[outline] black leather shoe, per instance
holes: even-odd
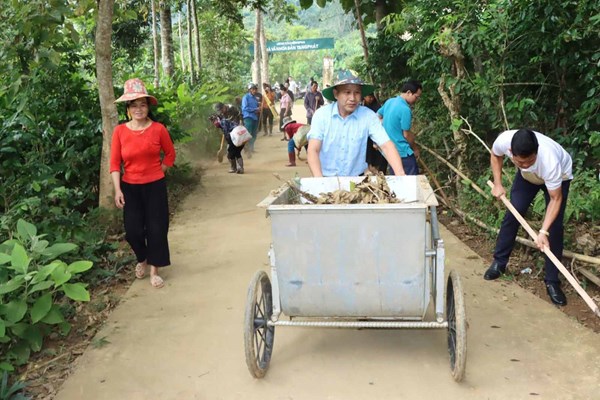
[[[496,261],[493,261],[489,268],[486,271],[484,275],[484,279],[487,280],[494,280],[498,278],[503,274],[505,273],[506,267],[507,266],[503,266],[499,265]]]
[[[567,304],[566,296],[560,287],[560,283],[554,282],[547,282],[546,285],[547,292],[551,300],[555,305],[564,306]]]

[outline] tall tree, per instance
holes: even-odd
[[[261,9],[257,7],[255,10],[255,14],[256,20],[254,34],[254,59],[252,63],[252,79],[254,83],[261,87],[261,72],[260,74],[261,58],[260,35],[262,23],[262,13]]]
[[[368,46],[364,29],[359,0],[354,0],[355,2],[355,11],[358,25],[361,37],[365,61],[368,65]]]
[[[186,69],[185,54],[183,36],[182,29],[182,25],[183,15],[181,10],[179,10],[178,13],[178,21],[177,25],[178,27],[179,45],[180,43],[179,49],[180,59],[182,71],[182,73],[185,73]]]
[[[188,55],[188,62],[190,74],[190,82],[193,86],[195,83],[195,77],[194,58],[193,54],[192,33],[192,23],[191,18],[192,20],[191,6],[192,0],[187,0],[187,13],[186,17],[187,23],[187,33]]]
[[[108,208],[113,204],[112,199],[113,188],[109,173],[110,145],[114,128],[118,122],[118,115],[116,107],[114,103],[114,92],[112,80],[112,53],[111,46],[114,0],[98,0],[98,9],[96,25],[95,45],[96,59],[96,70],[98,82],[100,104],[102,116],[102,127],[103,137],[100,168],[99,201],[100,208]]]
[[[261,55],[261,79],[263,83],[269,83],[269,59],[267,51],[267,42],[264,23],[261,23],[260,37]],[[262,86],[260,88],[262,91]]]
[[[163,70],[166,76],[170,78],[174,76],[174,56],[172,32],[172,25],[171,8],[168,1],[159,1],[161,28],[161,47]]]
[[[194,33],[193,38],[194,36],[194,52],[198,75],[199,76],[202,68],[201,53],[200,36],[198,24],[198,19],[196,5],[196,0],[191,0],[191,8],[192,18]]]
[[[154,63],[154,87],[157,88],[159,87],[160,78],[159,63],[159,50],[157,30],[156,11],[156,5],[155,0],[151,0],[152,26],[153,47]]]

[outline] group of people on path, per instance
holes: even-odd
[[[374,87],[354,76],[337,82],[320,93],[316,84],[312,95],[305,100],[311,108],[307,108],[310,125],[298,124],[287,115],[281,116],[281,128],[288,141],[289,166],[295,165],[294,151],[306,146],[309,170],[313,176],[362,176],[369,166],[396,175],[415,175],[419,173],[417,162],[419,151],[412,132],[412,109],[422,95],[422,84],[417,81],[408,81],[403,85],[400,95],[387,101],[380,107],[373,95]],[[113,132],[110,157],[110,172],[115,191],[115,205],[123,210],[126,238],[136,256],[135,276],[142,280],[149,272],[151,285],[159,289],[165,283],[158,270],[171,264],[167,237],[169,217],[165,172],[175,163],[175,148],[166,127],[152,119],[150,108],[159,102],[156,98],[148,94],[143,82],[138,79],[129,79],[124,86],[124,94],[115,101],[126,105],[127,121],[117,126]],[[501,132],[492,146],[490,161],[494,183],[492,193],[497,198],[507,193],[502,183],[503,157],[509,157],[517,168],[511,191],[511,203],[523,215],[539,191],[543,192],[547,205],[541,228],[535,241],[539,248],[549,247],[556,257],[562,258],[564,229],[563,221],[572,175],[572,159],[562,146],[542,133],[523,128]],[[213,123],[222,130],[228,145],[227,156],[231,163],[231,172],[243,173],[242,146],[235,146],[228,134],[242,122],[250,134],[247,153],[253,153],[260,113],[265,107],[256,97],[257,86],[251,83],[242,101],[242,115],[232,107],[219,103],[215,108],[218,114]],[[496,244],[493,261],[484,274],[484,280],[494,280],[506,273],[508,261],[516,239],[519,223],[508,211],[503,220]],[[557,305],[567,305],[566,297],[560,286],[557,267],[546,256],[545,269],[545,283],[550,300]],[[266,106],[271,109],[272,98],[265,89]],[[324,106],[323,97],[331,102]]]
[[[365,146],[369,138],[381,149],[394,175],[419,174],[417,159],[420,153],[411,130],[412,115],[411,108],[422,95],[422,85],[416,81],[410,81],[403,85],[400,96],[388,100],[375,114],[373,100],[366,100],[366,106],[360,106],[360,101],[373,93],[374,87],[366,84],[356,77],[338,82],[324,91],[322,95],[334,102],[320,109],[315,113],[308,137],[308,165],[313,176],[360,176],[366,169]],[[564,232],[563,221],[572,175],[572,158],[562,146],[547,136],[527,128],[501,132],[494,142],[491,153],[490,163],[493,175],[493,195],[498,198],[507,193],[502,183],[502,169],[504,156],[509,157],[517,168],[511,191],[511,202],[520,214],[524,214],[530,206],[538,192],[543,191],[547,208],[535,243],[540,249],[548,247],[558,259],[562,257]],[[511,212],[506,212],[498,236],[493,261],[484,274],[484,280],[495,280],[506,272],[508,261],[515,244],[519,223]],[[545,284],[551,303],[561,306],[567,305],[567,299],[560,286],[558,269],[549,258],[545,255]],[[377,114],[383,123],[378,123]]]

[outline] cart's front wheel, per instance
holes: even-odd
[[[467,353],[466,338],[467,340],[467,326],[464,299],[462,285],[458,274],[453,269],[449,275],[447,283],[446,300],[446,314],[448,323],[447,338],[451,369],[452,375],[455,381],[460,382],[464,378]]]
[[[263,271],[258,271],[253,278],[248,289],[245,315],[244,332],[245,354],[247,366],[252,376],[256,378],[262,378],[266,374],[272,354],[274,338],[274,327],[267,324],[268,321],[272,314],[273,309],[271,284],[268,275]]]

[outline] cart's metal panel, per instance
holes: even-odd
[[[290,316],[363,316],[378,317],[401,316],[405,318],[422,318],[427,306],[425,299],[425,228],[425,207],[385,212],[370,210],[300,210],[271,213],[272,223],[273,248],[277,258],[277,275],[282,312]]]
[[[431,250],[431,237],[427,230],[431,229],[427,221],[427,210],[434,200],[425,177],[406,177],[386,177],[390,188],[405,202],[397,204],[321,205],[291,204],[290,190],[278,190],[262,202],[272,220],[273,253],[276,258],[278,295],[283,313],[290,316],[313,317],[389,317],[418,320],[423,318],[430,299],[430,260],[426,260],[426,252]],[[313,194],[349,188],[351,181],[358,182],[365,178],[357,177],[305,178],[300,180],[302,190]]]

